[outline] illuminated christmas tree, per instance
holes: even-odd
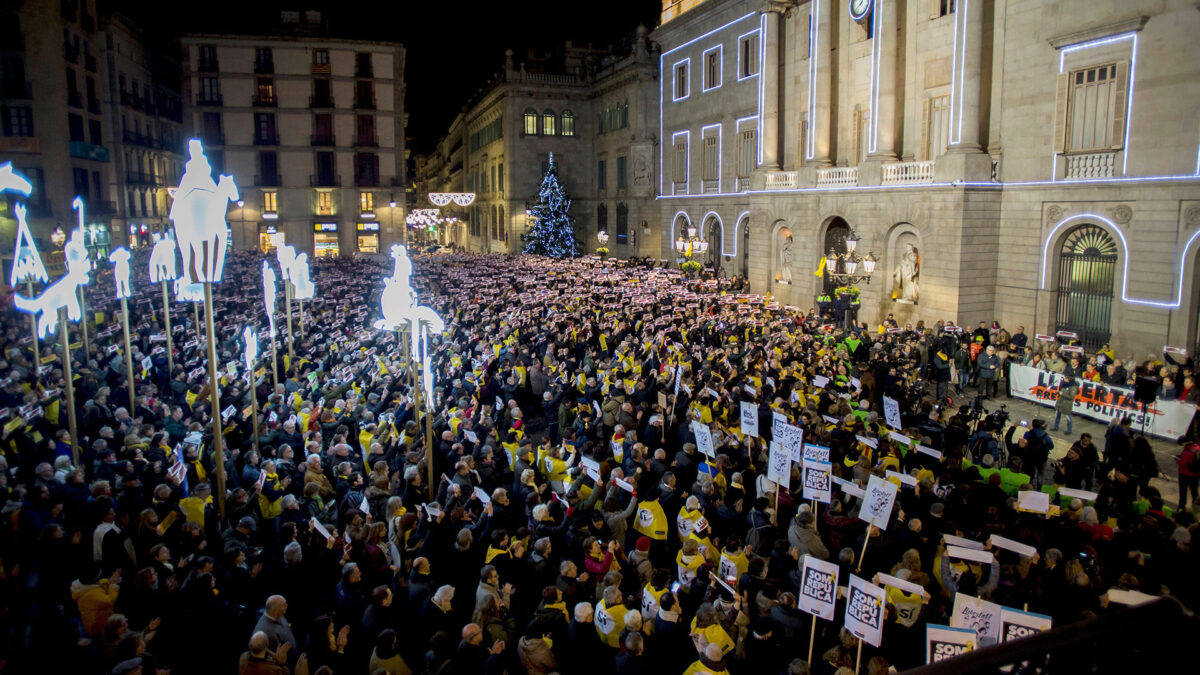
[[[531,208],[530,215],[534,223],[522,236],[522,240],[525,244],[524,253],[546,256],[556,258],[578,257],[582,249],[581,244],[575,236],[573,225],[573,219],[569,214],[571,202],[558,178],[558,169],[551,152],[549,159],[548,168],[541,184],[537,203]]]

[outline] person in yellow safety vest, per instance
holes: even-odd
[[[735,643],[720,623],[717,611],[711,603],[704,603],[699,607],[691,625],[691,635],[703,645],[711,646],[715,645],[720,648],[722,656],[727,655],[735,648]]]
[[[677,578],[681,585],[681,591],[688,589],[696,578],[698,569],[707,561],[699,554],[699,543],[694,539],[687,539],[682,542],[682,548],[677,555]]]
[[[285,476],[281,479],[276,473],[276,466],[274,460],[268,460],[262,464],[262,470],[266,476],[258,496],[260,513],[264,519],[271,520],[279,517],[282,512],[282,499],[291,481],[290,476]]]
[[[550,449],[541,468],[555,492],[564,493],[567,481],[567,471],[577,461],[578,453],[572,451],[568,459],[564,461],[562,457],[565,448],[559,447]]]
[[[596,605],[594,619],[596,629],[602,641],[610,647],[616,649],[620,647],[620,637],[624,627],[624,617],[627,610],[622,603],[622,596],[620,590],[614,586],[607,586],[603,592],[603,599]]]
[[[750,547],[742,547],[742,541],[736,536],[729,536],[724,549],[721,554],[719,564],[719,575],[727,581],[731,578],[737,580],[748,571],[749,565],[748,554]]]
[[[659,613],[662,596],[668,592],[669,572],[663,568],[654,571],[651,582],[644,587],[641,602],[641,612],[644,619],[652,623]]]
[[[680,511],[676,519],[676,527],[680,540],[687,539],[690,534],[694,531],[696,522],[703,518],[703,513],[700,507],[699,499],[695,496],[689,496],[684,505],[680,507]]]
[[[723,653],[720,647],[711,643],[704,650],[699,659],[691,664],[683,673],[683,675],[699,675],[703,674],[712,675],[729,675]]]
[[[647,500],[639,502],[637,509],[637,518],[634,526],[635,530],[653,540],[665,542],[668,534],[668,527],[667,518],[660,503],[656,500]]]

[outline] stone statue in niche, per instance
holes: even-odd
[[[893,273],[893,286],[892,297],[894,301],[907,304],[917,304],[919,296],[920,257],[918,249],[910,242],[904,244],[905,249]]]
[[[639,152],[635,157],[634,178],[633,184],[637,187],[648,187],[650,183],[650,178],[649,161],[644,153]]]
[[[782,284],[791,284],[793,276],[791,268],[793,255],[793,236],[789,233],[784,236],[780,245],[779,254],[777,280]]]

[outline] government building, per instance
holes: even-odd
[[[1200,32],[1200,9],[1193,0],[664,0],[660,23],[645,43],[608,56],[613,61],[647,55],[657,63],[653,77],[633,79],[620,94],[633,105],[620,149],[611,148],[599,132],[612,113],[595,77],[574,83],[508,81],[496,87],[539,94],[499,108],[485,100],[472,106],[461,124],[493,123],[503,128],[507,171],[499,246],[475,234],[455,241],[472,250],[516,250],[525,224],[516,206],[536,198],[540,154],[566,139],[562,111],[574,106],[566,179],[580,237],[591,252],[599,230],[627,235],[611,254],[677,260],[676,242],[693,235],[709,244],[701,259],[724,275],[748,276],[752,289],[805,310],[850,285],[859,291],[858,320],[873,323],[890,313],[903,323],[947,319],[966,326],[986,321],[1041,334],[1074,333],[1090,349],[1109,342],[1119,353],[1143,359],[1167,345],[1195,350],[1200,343],[1200,118],[1200,65],[1195,38]],[[614,152],[624,154],[624,204],[636,217],[613,219]],[[462,187],[489,183],[490,169],[472,180],[470,151],[464,151]],[[543,139],[548,110],[556,112],[554,141]]]

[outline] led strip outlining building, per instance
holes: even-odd
[[[812,0],[810,4],[809,39],[808,115],[806,146],[806,160],[814,160],[815,127],[816,115],[816,81],[818,74],[820,0]]]
[[[1060,49],[1060,56],[1059,75],[1064,74],[1066,54],[1086,49],[1107,45],[1126,40],[1132,40],[1128,88],[1126,96],[1126,103],[1122,173],[1126,175],[1129,153],[1131,124],[1135,85],[1135,77],[1137,58],[1137,31],[1132,31],[1116,35],[1100,38],[1065,46]],[[1051,181],[1057,177],[1057,163],[1058,153],[1052,155],[1052,166]],[[1200,154],[1198,156],[1197,174],[1200,175]]]

